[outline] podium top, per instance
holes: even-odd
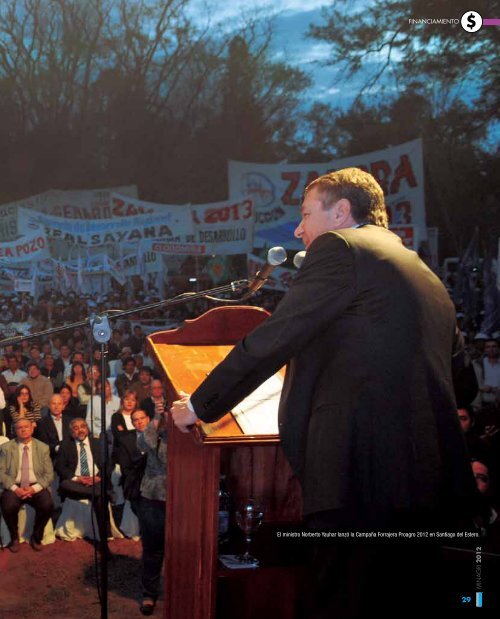
[[[148,339],[154,354],[162,368],[173,396],[179,396],[180,392],[192,393],[215,366],[227,356],[235,344],[267,317],[269,313],[261,308],[232,306],[212,309],[196,319],[186,321],[180,328],[151,334]],[[198,423],[194,434],[200,442],[215,444],[238,443],[279,443],[278,432],[269,433],[272,424],[266,423],[262,425],[263,432],[258,431],[259,422],[248,424],[238,423],[236,414],[229,413],[212,424]],[[278,392],[269,401],[269,415],[277,414]],[[241,412],[237,415],[242,420]]]

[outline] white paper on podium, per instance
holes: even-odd
[[[232,410],[233,415],[243,431],[245,435],[269,435],[278,434],[278,410],[279,400],[283,384],[283,379],[280,374],[276,374],[267,380]]]

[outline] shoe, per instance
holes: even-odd
[[[43,547],[41,543],[37,542],[34,538],[35,537],[31,537],[30,542],[31,547],[36,551],[39,552],[43,550]]]
[[[147,599],[148,600],[143,600],[143,601],[140,607],[140,611],[143,615],[147,616],[151,616],[153,614],[155,607],[155,601]]]
[[[7,546],[7,547],[12,553],[16,553],[19,552],[20,548],[20,544],[18,540],[17,539],[13,539]]]

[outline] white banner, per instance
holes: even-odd
[[[35,281],[32,279],[14,279],[14,291],[19,292],[26,292],[34,296],[35,286]]]
[[[37,261],[48,257],[48,246],[45,232],[37,226],[26,226],[27,233],[15,241],[11,241],[0,243],[0,264],[9,264],[28,261]]]
[[[154,205],[156,210],[152,213],[141,214],[123,218],[92,220],[74,220],[19,208],[19,226],[23,227],[34,222],[44,226],[48,238],[63,241],[73,246],[88,247],[94,247],[129,242],[137,242],[143,239],[155,239],[160,238],[170,242],[179,241],[187,235],[192,234],[193,228],[190,210],[187,206],[171,205]]]
[[[160,254],[175,255],[229,255],[249,253],[253,246],[254,214],[252,201],[247,199],[239,201],[228,201],[199,205],[191,205],[194,234],[188,235],[180,242],[170,242],[158,239],[151,242],[151,250]]]
[[[89,219],[109,219],[115,217],[123,218],[126,212],[120,208],[116,208],[112,201],[112,196],[119,193],[125,198],[137,198],[137,186],[131,185],[102,189],[80,190],[51,190],[43,194],[43,199],[36,200],[32,205],[24,208],[33,208],[47,214],[68,219],[84,220]]]
[[[205,246],[206,254],[229,255],[249,253],[253,246],[254,217],[253,202],[249,199],[238,201],[228,201],[199,205],[191,205],[194,227],[194,243]]]
[[[8,204],[0,206],[0,242],[15,238],[17,235],[17,209],[15,204]]]
[[[375,176],[383,189],[391,223],[398,225],[412,224],[418,227],[420,241],[426,239],[426,224],[424,199],[422,141],[418,139],[397,146],[374,152],[318,164],[290,164],[286,163],[270,164],[230,161],[228,165],[229,197],[247,196],[253,200],[256,213],[255,237],[254,247],[266,247],[278,244],[291,249],[302,249],[302,243],[293,237],[293,232],[300,219],[301,198],[305,186],[319,176],[328,172],[348,167],[358,167],[370,172]]]

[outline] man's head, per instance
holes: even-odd
[[[20,418],[15,422],[14,427],[15,432],[16,436],[20,441],[24,442],[28,442],[31,438],[33,434],[34,428],[34,424],[29,420],[24,418]]]
[[[7,362],[9,369],[12,373],[14,373],[18,370],[19,366],[18,360],[15,354],[9,354],[7,358]]]
[[[82,364],[84,363],[84,357],[83,352],[77,351],[78,352],[74,352],[71,360],[73,365],[76,362],[78,362]]]
[[[30,378],[35,379],[40,375],[40,369],[37,363],[33,361],[27,364],[27,371],[28,375]]]
[[[151,383],[152,376],[152,372],[150,368],[148,367],[142,367],[139,372],[138,377],[141,384],[145,386],[149,386]]]
[[[122,363],[124,363],[123,359],[124,360],[131,356],[132,355],[132,351],[131,347],[127,346],[124,346],[121,351],[120,355],[122,360]]]
[[[44,362],[44,367],[49,370],[53,370],[55,362],[54,358],[52,354],[46,354],[44,357],[43,364]]]
[[[386,227],[388,223],[383,192],[379,184],[372,175],[357,168],[347,168],[339,171],[324,175],[313,181],[305,189],[303,202],[301,210],[302,219],[295,231],[295,237],[301,238],[306,248],[320,235],[329,231],[352,227],[359,223],[368,223]]]
[[[41,353],[38,347],[36,346],[32,346],[30,349],[30,356],[33,361],[39,362],[41,358]]]
[[[500,351],[499,345],[497,341],[493,339],[487,339],[484,344],[484,353],[487,358],[491,360],[495,360],[498,359]]]
[[[131,375],[135,372],[136,366],[136,365],[135,361],[133,357],[128,357],[123,360],[123,369],[126,374]]]
[[[463,432],[468,434],[473,424],[473,420],[472,413],[466,408],[458,409],[458,415],[460,424]]]
[[[53,416],[57,417],[57,418],[61,416],[65,405],[62,397],[58,394],[54,394],[51,398],[49,404],[50,411]]]
[[[131,415],[131,420],[134,427],[138,432],[143,432],[149,423],[150,419],[148,415],[141,409],[136,409]]]
[[[151,396],[157,398],[161,398],[164,394],[163,389],[163,385],[161,381],[157,379],[153,379],[151,382]]]
[[[70,429],[72,437],[76,440],[82,441],[89,435],[89,431],[88,426],[86,422],[83,418],[74,418],[70,423]]]
[[[486,464],[479,460],[472,460],[472,469],[474,476],[476,480],[476,484],[479,491],[483,495],[488,493],[490,489],[490,478],[489,469]]]
[[[62,344],[60,348],[60,356],[64,359],[69,359],[70,355],[71,355],[71,351],[70,347],[66,344]]]

